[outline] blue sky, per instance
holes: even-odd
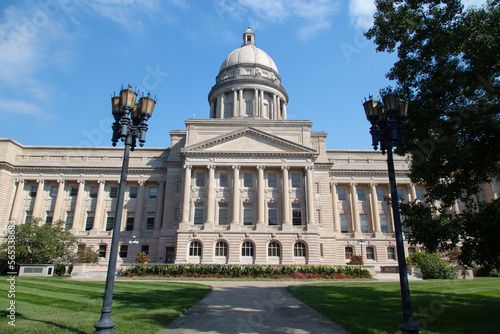
[[[13,139],[24,145],[111,146],[111,95],[129,83],[158,97],[158,103],[149,124],[146,147],[169,147],[170,141],[169,130],[185,128],[184,122],[188,117],[207,118],[209,114],[208,95],[222,62],[230,52],[242,45],[242,33],[250,26],[256,34],[256,45],[268,53],[275,62],[290,99],[287,110],[289,119],[308,119],[314,123],[313,130],[327,132],[327,149],[371,149],[369,125],[364,116],[361,100],[390,84],[385,75],[396,59],[394,54],[376,53],[374,44],[361,35],[370,26],[375,8],[372,0],[153,0],[71,0],[7,1],[0,2],[0,137]],[[471,0],[464,3],[481,4],[482,0]]]

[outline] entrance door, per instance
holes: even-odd
[[[174,263],[175,261],[175,247],[166,247],[166,253],[165,262],[168,263]]]

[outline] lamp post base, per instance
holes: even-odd
[[[96,330],[93,334],[97,333],[102,334],[118,334],[113,329],[116,324],[111,320],[111,309],[109,310],[104,310],[104,309],[100,312],[102,312],[101,317],[99,321],[94,326]]]

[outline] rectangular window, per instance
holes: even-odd
[[[344,189],[337,189],[338,199],[340,201],[345,201],[346,199],[346,190]]]
[[[152,230],[154,229],[155,219],[155,213],[153,212],[149,212],[147,213],[146,222],[146,229],[148,230]]]
[[[137,198],[138,188],[136,187],[130,187],[129,190],[129,198],[131,199],[135,199]]]
[[[219,225],[227,225],[228,223],[228,203],[219,203]]]
[[[243,224],[246,225],[252,225],[253,223],[253,204],[251,203],[244,203],[243,206]]]
[[[367,247],[366,250],[366,258],[369,260],[375,260],[374,249],[373,247]]]
[[[380,214],[380,220],[381,232],[385,233],[389,233],[388,232],[387,215],[385,214]]]
[[[365,201],[365,193],[364,189],[357,189],[357,195],[358,201]]]
[[[108,212],[108,214],[106,222],[106,231],[112,231],[114,226],[114,213]]]
[[[176,186],[176,191],[177,193],[181,193],[182,187],[182,183],[181,181],[177,181]]]
[[[252,109],[253,101],[245,101],[245,112],[247,117],[251,117],[252,115]]]
[[[70,189],[70,196],[72,197],[76,197],[78,193],[78,187],[73,187],[73,185]]]
[[[53,212],[51,211],[47,211],[46,214],[46,223],[51,224],[53,220]]]
[[[180,220],[180,210],[181,209],[177,208],[175,210],[175,222],[179,222]]]
[[[320,192],[320,187],[319,183],[315,183],[315,188],[314,186],[315,192],[315,194],[319,194]]]
[[[99,251],[98,249],[99,257],[105,258],[106,254],[106,249],[107,249],[106,245],[99,245]]]
[[[271,188],[276,188],[277,184],[277,175],[275,174],[268,174],[268,187]]]
[[[204,221],[204,203],[195,203],[194,218],[194,224],[197,225],[203,225]]]
[[[91,186],[90,191],[89,197],[92,198],[97,198],[98,190],[98,188],[96,187],[92,187]]]
[[[31,186],[30,197],[35,198],[37,194],[38,188],[38,186]]]
[[[292,219],[293,225],[302,225],[302,219],[301,204],[299,203],[297,204],[292,204]]]
[[[231,103],[228,103],[227,108],[224,109],[224,118],[228,118],[233,116],[234,110],[234,105],[231,101]]]
[[[300,174],[293,174],[291,175],[292,183],[292,187],[295,188],[300,188]]]
[[[341,229],[341,233],[347,233],[349,232],[348,227],[347,215],[345,214],[341,214],[340,217]]]
[[[56,186],[51,186],[50,190],[49,195],[51,198],[56,198],[58,193],[58,187]]]
[[[397,195],[399,200],[404,200],[404,197],[403,190],[398,189],[397,191]]]
[[[127,258],[128,256],[128,245],[120,245],[120,247],[119,254],[120,258]]]
[[[229,186],[229,182],[228,173],[220,173],[220,187],[227,187]]]
[[[205,185],[205,174],[203,173],[196,173],[196,183],[195,183],[197,187],[204,187]]]
[[[421,190],[416,190],[416,194],[417,200],[423,200],[423,191]]]
[[[66,229],[71,229],[73,227],[74,213],[75,212],[67,211],[66,216]]]
[[[366,233],[370,232],[368,230],[368,228],[367,215],[363,214],[361,214],[360,217],[360,222],[361,232]]]
[[[319,224],[320,222],[321,224],[321,216],[320,209],[316,209],[315,212],[315,222]]]
[[[110,198],[115,199],[117,198],[118,194],[118,187],[110,187],[110,195],[109,193]]]
[[[268,203],[268,225],[278,225],[278,207],[277,203]]]
[[[385,194],[383,189],[377,189],[376,192],[377,196],[377,200],[380,201],[384,201],[384,198]]]
[[[146,255],[149,255],[149,245],[143,245],[141,248],[141,252],[146,253]]]
[[[396,259],[395,252],[394,248],[393,247],[389,247],[388,249],[387,247],[387,255],[389,260],[394,260]]]
[[[135,218],[134,214],[128,214],[127,216],[126,227],[126,231],[133,231],[134,227]]]
[[[353,248],[351,247],[346,247],[345,250],[345,258],[347,259],[351,259],[351,258],[353,254]]]
[[[158,188],[156,187],[151,187],[149,190],[149,198],[152,199],[156,199],[158,194]]]
[[[94,212],[87,212],[87,216],[86,223],[85,231],[91,231],[94,226]]]

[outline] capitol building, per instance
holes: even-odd
[[[378,151],[326,149],[326,132],[312,130],[312,120],[287,120],[288,94],[282,85],[277,66],[269,55],[255,46],[255,33],[248,28],[243,35],[243,45],[229,54],[220,67],[215,83],[208,95],[207,118],[186,119],[186,129],[170,131],[170,148],[137,148],[131,155],[120,234],[119,261],[124,264],[132,263],[135,253],[142,251],[149,254],[150,263],[259,264],[346,264],[352,255],[360,255],[363,248],[365,264],[382,265],[397,264],[392,211],[383,198],[390,194],[386,157]],[[86,246],[98,251],[105,263],[109,256],[123,152],[123,148],[48,146],[25,146],[11,139],[0,139],[0,231],[4,235],[9,220],[21,223],[38,216],[44,221],[64,220],[68,229],[77,237],[80,247]],[[423,200],[424,188],[411,183],[408,177],[408,158],[396,156],[395,163],[398,192],[405,200]],[[406,254],[417,251],[415,246],[405,244]]]

